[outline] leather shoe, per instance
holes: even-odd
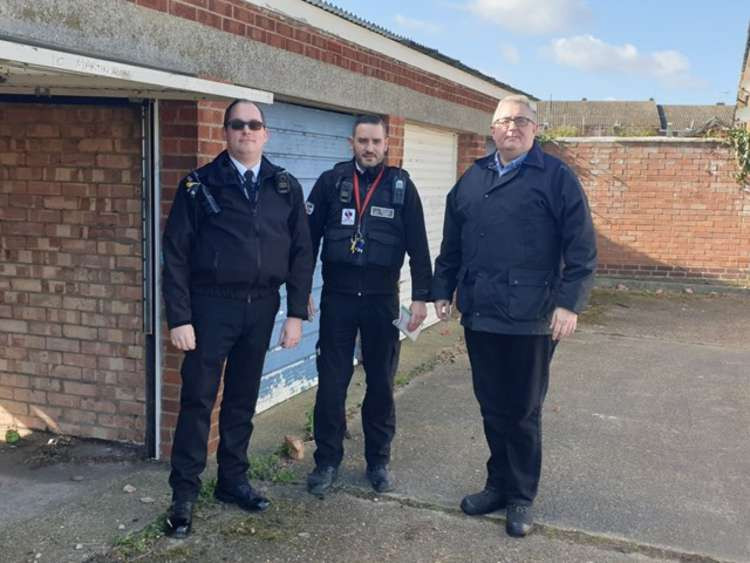
[[[314,470],[307,476],[307,488],[309,493],[318,496],[324,496],[330,489],[337,477],[337,468],[332,466],[316,466]]]
[[[385,465],[379,465],[367,469],[366,475],[374,490],[379,493],[389,492],[394,490],[394,485],[387,466]]]
[[[465,514],[473,516],[487,514],[506,507],[506,500],[504,495],[500,492],[491,488],[487,488],[477,493],[465,496],[460,505],[462,510]]]
[[[523,505],[512,503],[507,506],[506,527],[507,534],[513,537],[524,537],[530,533],[533,527],[533,513],[531,505]]]
[[[194,503],[190,501],[174,501],[171,506],[167,514],[165,526],[165,534],[170,537],[177,539],[184,539],[191,533]]]
[[[225,503],[235,504],[245,511],[254,512],[258,512],[266,510],[271,504],[268,498],[265,497],[252,488],[249,483],[243,483],[229,488],[225,488],[220,485],[217,486],[214,492],[214,497],[218,500]]]

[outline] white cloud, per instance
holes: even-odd
[[[491,21],[513,32],[528,34],[541,34],[568,29],[573,25],[589,19],[590,12],[584,0],[472,0],[466,5],[467,9],[483,19]]]
[[[508,44],[501,44],[499,50],[500,50],[500,54],[504,61],[510,64],[518,64],[520,61],[520,54],[517,48],[512,45]]]
[[[690,75],[690,63],[686,56],[675,50],[656,51],[642,54],[633,44],[615,45],[609,44],[591,35],[582,35],[558,39],[552,42],[549,49],[555,61],[560,64],[588,72],[623,72],[655,78],[674,85],[687,83],[693,81]]]
[[[394,19],[399,26],[412,31],[422,31],[430,33],[436,33],[442,30],[441,26],[432,22],[410,18],[397,13]]]

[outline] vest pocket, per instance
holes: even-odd
[[[541,319],[548,313],[551,305],[551,283],[553,276],[551,271],[542,270],[510,269],[508,279],[509,290],[508,311],[509,316],[514,319],[528,321]]]
[[[401,239],[397,236],[391,234],[378,231],[372,231],[367,234],[365,249],[368,264],[384,267],[393,268],[399,268],[401,264],[403,253]]]
[[[350,263],[354,262],[353,256],[350,250],[351,242],[353,231],[349,229],[327,229],[324,236],[323,247],[321,255],[321,260],[325,262],[332,262],[339,263],[343,262]]]

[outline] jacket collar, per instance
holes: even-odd
[[[544,153],[536,139],[533,144],[521,166],[532,166],[537,168],[544,169]],[[493,152],[488,155],[476,160],[475,163],[482,168],[495,170],[495,153]]]
[[[497,175],[494,152],[476,161],[477,165],[486,170],[491,170],[494,181],[491,186],[486,192],[490,192],[507,184],[520,174],[522,174],[525,167],[530,166],[535,168],[544,169],[544,154],[536,139],[522,164],[518,167],[498,178]]]
[[[228,153],[225,149],[208,165],[201,170],[207,170],[207,180],[213,185],[219,186],[226,185],[240,185],[240,181],[236,169],[232,163]],[[273,164],[264,156],[262,155],[258,181],[263,182],[268,178],[273,176],[283,168]]]

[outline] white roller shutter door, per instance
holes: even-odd
[[[403,166],[409,173],[419,193],[423,207],[432,263],[438,255],[442,236],[442,230],[446,195],[456,182],[457,168],[457,133],[406,122],[404,130],[404,158]],[[411,302],[411,280],[407,257],[406,262],[401,272],[400,291],[401,304],[408,306]],[[429,306],[426,324],[431,324],[437,321],[433,307]]]

